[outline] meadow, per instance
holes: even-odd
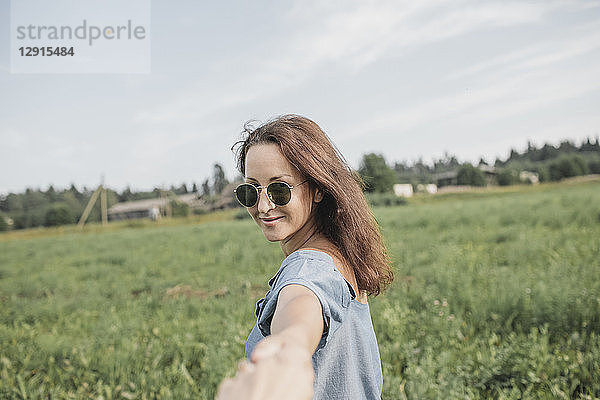
[[[401,206],[374,208],[393,261],[396,280],[386,292],[370,300],[373,321],[381,352],[384,377],[383,399],[600,399],[600,178],[583,182],[548,184],[435,196],[418,196]],[[11,232],[0,235],[0,399],[213,399],[220,380],[234,373],[252,324],[255,302],[266,293],[268,279],[275,274],[283,258],[279,245],[267,242],[250,218],[236,218],[236,210],[204,220],[185,220],[157,225],[145,222],[87,227],[81,232],[74,228]]]

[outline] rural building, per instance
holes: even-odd
[[[158,219],[163,215],[165,215],[168,203],[174,200],[185,203],[192,209],[199,208],[203,206],[205,202],[197,193],[193,193],[170,197],[164,197],[117,203],[108,209],[108,220],[118,220],[142,218],[148,218],[154,220]]]
[[[108,220],[120,220],[142,218],[147,218],[155,220],[167,215],[167,209],[170,202],[175,201],[183,203],[188,205],[191,211],[207,212],[235,207],[239,205],[233,195],[233,190],[240,182],[229,183],[219,196],[201,196],[197,193],[192,193],[180,195],[173,195],[156,198],[118,203],[108,209]]]

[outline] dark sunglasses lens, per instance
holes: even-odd
[[[289,187],[285,184],[280,182],[274,182],[269,185],[267,189],[267,193],[268,193],[273,203],[280,206],[287,204],[291,198],[291,191]]]
[[[251,207],[255,205],[257,201],[257,189],[253,186],[249,184],[242,184],[236,188],[236,196],[238,200],[243,206],[247,207]]]

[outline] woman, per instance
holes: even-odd
[[[383,384],[380,358],[367,301],[367,295],[378,295],[393,279],[385,247],[376,222],[364,198],[361,179],[351,169],[317,124],[303,116],[285,115],[255,129],[245,126],[246,138],[234,145],[239,170],[245,177],[245,183],[236,188],[235,195],[261,229],[267,240],[280,242],[285,257],[277,273],[269,282],[270,290],[256,305],[257,322],[247,338],[245,356],[250,361],[242,364],[237,377],[224,383],[220,391],[220,398],[234,398],[236,390],[246,394],[251,386],[257,398],[291,398],[293,390],[285,382],[302,387],[302,382],[312,383],[315,399],[380,399]],[[284,397],[273,394],[278,390],[288,391]],[[296,398],[311,398],[309,391]]]

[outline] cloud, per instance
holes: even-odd
[[[538,71],[534,73],[515,75],[495,81],[484,86],[433,98],[412,106],[384,112],[370,120],[358,125],[349,133],[349,137],[357,137],[371,133],[391,131],[399,133],[416,129],[435,122],[453,119],[460,119],[466,122],[490,126],[499,121],[540,109],[561,101],[571,99],[600,90],[600,81],[594,78],[597,74],[597,68],[593,65],[579,69],[577,73],[566,79],[557,79],[552,71]]]
[[[505,74],[519,72],[548,66],[573,58],[583,56],[600,48],[600,35],[596,26],[590,28],[588,32],[582,32],[578,30],[575,37],[564,39],[559,41],[549,40],[508,53],[452,73],[448,75],[445,79],[450,80],[455,80],[460,79],[478,74],[495,72],[500,71]]]
[[[185,121],[198,121],[207,116],[225,110],[261,101],[302,85],[329,65],[334,64],[354,73],[368,65],[411,49],[481,30],[537,22],[558,6],[552,1],[533,4],[518,2],[491,2],[436,0],[414,2],[385,0],[381,1],[316,2],[297,1],[282,18],[281,35],[269,39],[259,47],[259,53],[249,53],[229,59],[229,64],[220,62],[221,69],[212,76],[200,78],[184,92],[167,99],[161,105],[140,111],[133,116],[134,122],[146,125],[179,123]]]
[[[370,1],[343,3],[335,2],[325,6],[319,2],[307,3],[299,0],[286,18],[290,26],[300,26],[300,30],[293,34],[285,52],[269,61],[284,73],[301,75],[327,62],[347,63],[361,67],[392,54],[397,54],[407,49],[447,40],[471,32],[515,25],[537,23],[543,20],[546,15],[558,7],[557,3],[552,1],[534,4],[519,2],[491,2],[431,0],[427,1]]]

